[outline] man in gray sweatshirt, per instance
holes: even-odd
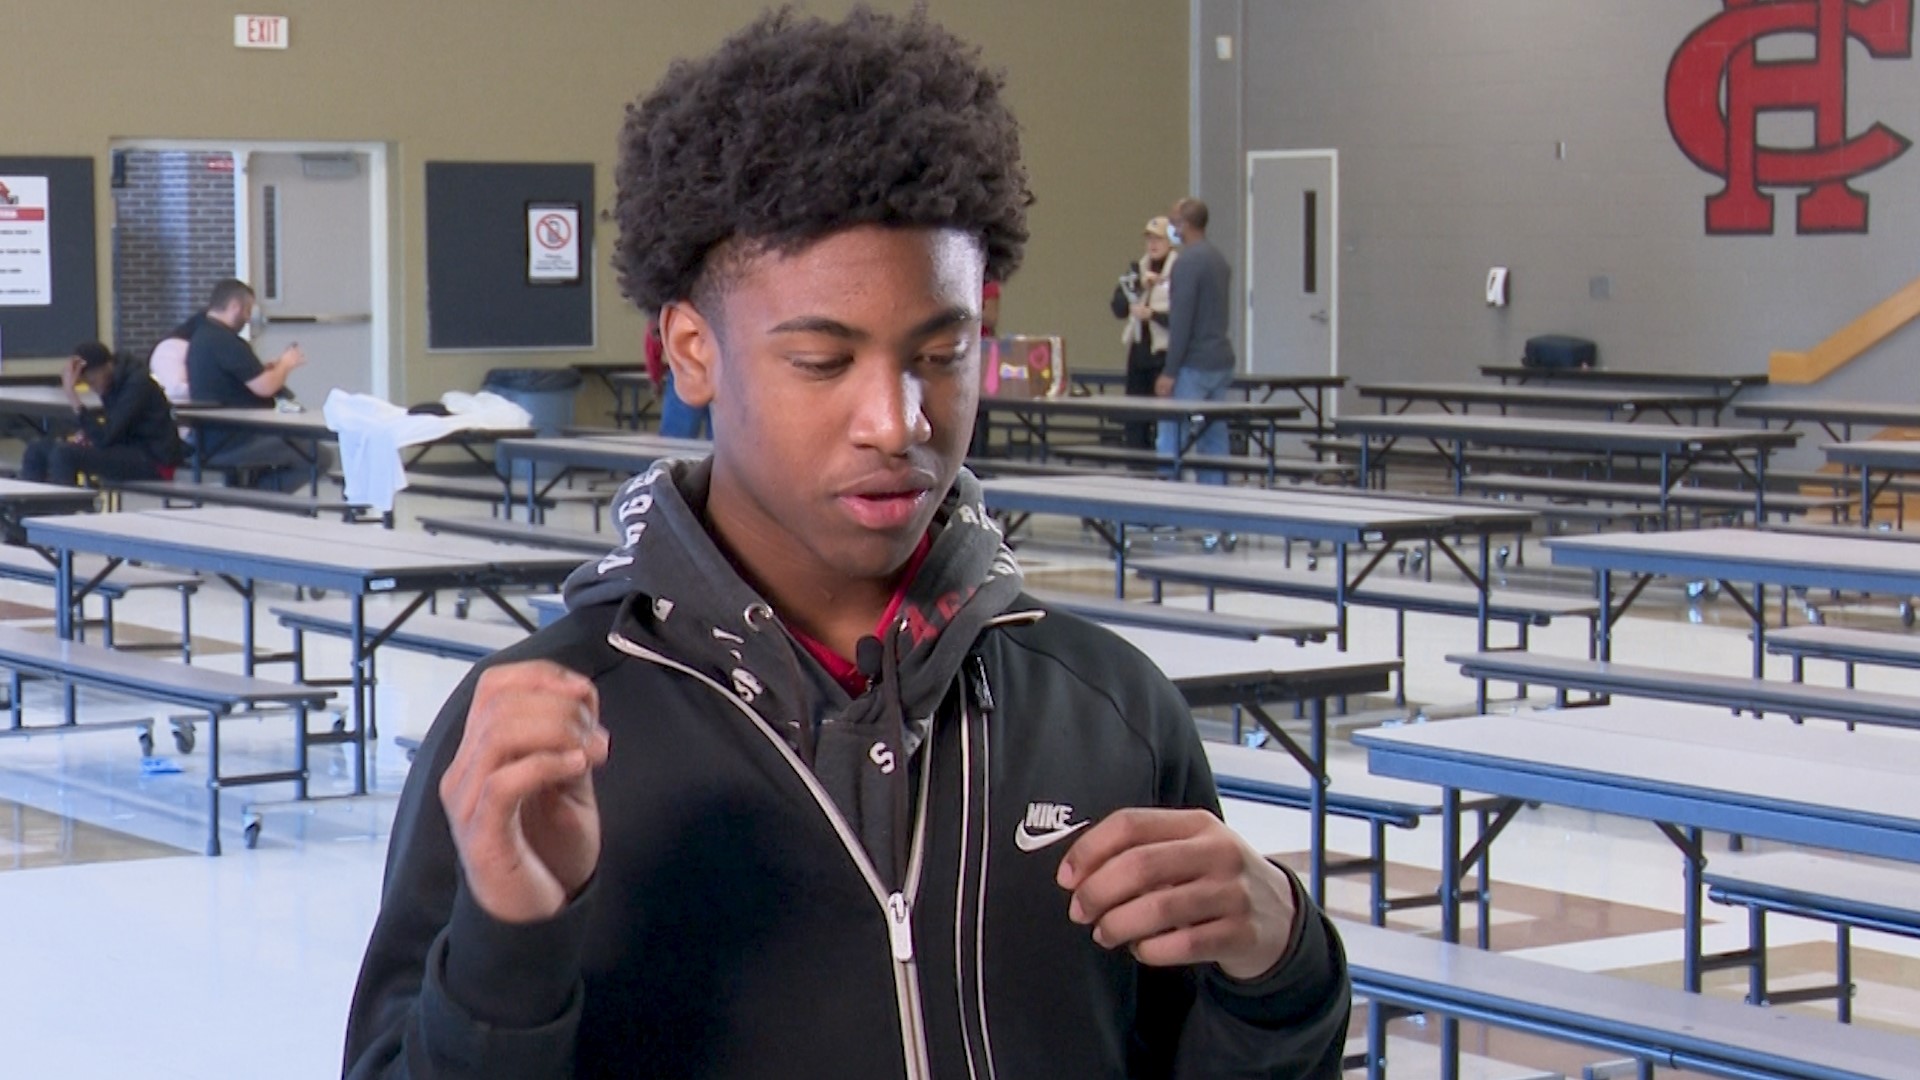
[[[1208,208],[1202,201],[1187,196],[1174,204],[1171,216],[1177,227],[1181,250],[1170,280],[1169,344],[1166,363],[1154,389],[1159,396],[1183,399],[1219,400],[1224,396],[1234,375],[1236,361],[1229,335],[1232,269],[1223,255],[1207,241]],[[1228,433],[1223,423],[1208,423],[1189,449],[1192,454],[1225,455],[1228,451]],[[1161,421],[1158,436],[1158,452],[1164,456],[1174,456],[1187,434],[1185,421]],[[1226,476],[1218,470],[1198,470],[1199,481],[1224,485]]]

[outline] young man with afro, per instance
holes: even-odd
[[[1339,940],[1290,875],[1260,857],[1222,823],[1203,752],[1183,701],[1149,661],[1101,629],[1033,601],[962,463],[975,407],[982,281],[1004,281],[1021,260],[1030,194],[1000,76],[924,13],[892,17],[860,8],[838,23],[776,11],[697,61],[679,63],[627,113],[617,179],[618,265],[627,297],[660,319],[678,391],[713,412],[712,457],[665,463],[628,483],[614,504],[625,544],[571,578],[565,619],[481,665],[446,704],[419,752],[394,826],[385,893],[352,1008],[344,1067],[351,1077],[1336,1077],[1350,1003]]]

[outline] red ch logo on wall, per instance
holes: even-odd
[[[1884,166],[1907,150],[1910,140],[1878,121],[1860,135],[1848,137],[1848,41],[1857,39],[1874,59],[1911,58],[1914,0],[1723,0],[1724,9],[1693,31],[1675,51],[1666,76],[1666,115],[1674,140],[1694,164],[1725,181],[1727,187],[1706,199],[1706,232],[1710,235],[1770,234],[1773,230],[1774,200],[1760,188],[1806,188],[1797,200],[1796,231],[1801,234],[1866,233],[1869,196],[1850,187],[1847,181]],[[1813,146],[1793,149],[1759,145],[1759,114],[1776,111],[1814,114]],[[1777,34],[1811,35],[1815,48],[1811,59],[1763,61],[1756,58],[1756,42]]]

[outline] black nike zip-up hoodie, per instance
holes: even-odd
[[[586,891],[552,921],[506,925],[482,912],[465,888],[437,786],[459,742],[477,671],[450,697],[419,751],[394,824],[384,897],[351,1007],[344,1070],[351,1077],[492,1077],[851,1078],[1338,1077],[1350,1001],[1344,961],[1333,929],[1295,886],[1300,911],[1287,957],[1258,983],[1236,983],[1211,966],[1156,970],[1095,944],[1053,878],[1080,829],[1124,807],[1219,807],[1187,708],[1151,662],[1099,627],[1032,602],[965,472],[937,515],[930,555],[907,592],[901,621],[861,659],[874,685],[851,699],[798,644],[716,548],[701,523],[706,463],[664,463],[628,484],[615,503],[627,543],[568,582],[568,617],[480,666],[543,657],[590,676],[597,685],[612,752],[595,783],[604,836],[598,871]]]

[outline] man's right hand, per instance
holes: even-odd
[[[597,690],[589,679],[548,661],[531,661],[490,668],[477,682],[461,743],[441,780],[440,793],[471,895],[485,912],[504,922],[523,923],[554,918],[586,886],[600,858],[601,833],[592,773],[607,760],[609,733],[600,724]]]
[[[296,368],[303,365],[307,359],[303,351],[298,344],[294,344],[284,349],[277,362],[284,365],[289,369]]]

